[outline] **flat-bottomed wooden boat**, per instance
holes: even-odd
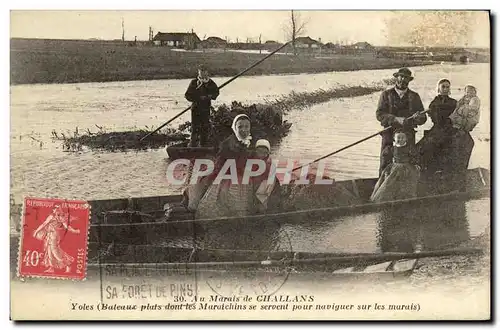
[[[203,158],[213,156],[214,156],[217,150],[213,147],[189,147],[187,143],[179,143],[166,147],[166,151],[168,155],[170,160],[183,159]]]
[[[233,250],[213,249],[201,250],[181,248],[167,248],[162,254],[162,260],[151,261],[126,249],[118,253],[108,249],[107,253],[89,254],[89,268],[110,270],[118,267],[122,270],[139,274],[146,271],[153,272],[195,271],[200,272],[244,272],[297,273],[322,272],[339,277],[388,277],[410,276],[417,265],[418,260],[428,257],[435,257],[465,255],[479,255],[484,252],[478,248],[459,248],[405,253],[401,252],[385,253],[316,253],[281,251]],[[148,250],[150,256],[153,250]],[[90,251],[97,251],[91,247]]]
[[[233,221],[245,221],[272,220],[276,222],[300,221],[301,219],[328,215],[334,217],[367,213],[402,206],[417,207],[426,203],[440,203],[448,200],[468,200],[489,197],[490,193],[490,174],[488,170],[483,168],[468,169],[465,189],[463,191],[451,190],[449,178],[443,177],[436,179],[421,182],[418,197],[414,198],[374,203],[368,200],[377,181],[377,178],[339,181],[334,184],[343,187],[359,197],[360,203],[353,205],[337,205],[330,207],[296,210],[288,210],[272,213],[251,215],[243,217],[231,217],[208,219],[194,219],[194,215],[186,210],[180,204],[182,195],[171,195],[123,199],[95,200],[89,201],[92,207],[91,228],[91,238],[97,238],[97,229],[109,236],[110,231],[117,230],[116,237],[121,238],[134,227],[134,235],[140,235],[141,231],[152,230],[161,231],[160,226],[192,226],[194,222],[199,224],[220,222],[229,223]],[[177,209],[170,213],[172,206]],[[169,214],[165,215],[165,208]]]

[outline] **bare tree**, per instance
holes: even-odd
[[[284,27],[285,35],[287,41],[292,40],[292,44],[294,55],[297,55],[296,46],[296,41],[295,43],[296,38],[304,35],[306,31],[306,27],[310,20],[304,20],[299,13],[294,12],[294,10],[291,10],[290,16],[286,23]]]

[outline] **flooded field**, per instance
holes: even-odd
[[[87,152],[74,154],[62,152],[62,144],[51,140],[52,130],[69,135],[76,130],[96,132],[100,126],[111,132],[135,128],[156,127],[174,116],[189,105],[183,96],[189,80],[164,80],[160,81],[144,81],[50,85],[11,86],[11,193],[18,204],[24,195],[87,199],[96,199],[162,195],[179,191],[166,183],[165,175],[168,159],[164,149],[150,152],[106,153]],[[380,92],[367,96],[339,99],[291,113],[284,118],[293,124],[291,132],[274,151],[274,156],[312,159],[322,156],[380,130],[381,126],[375,119],[375,110]],[[393,69],[282,76],[243,77],[224,88],[214,105],[236,101],[247,103],[259,102],[292,92],[311,91],[333,88],[340,85],[355,86],[372,84],[391,77]],[[436,94],[436,82],[445,76],[452,80],[452,96],[458,99],[464,92],[459,89],[468,83],[476,84],[482,102],[481,121],[473,132],[476,144],[469,167],[489,167],[489,154],[490,120],[489,66],[485,64],[459,65],[448,64],[413,68],[416,79],[409,86],[420,93],[426,107]],[[330,158],[328,166],[337,180],[377,176],[380,139],[376,137]],[[187,112],[170,125],[176,127],[190,118]],[[427,124],[419,128],[417,139],[431,126],[430,119]],[[219,84],[226,80],[220,78]]]
[[[51,131],[71,133],[77,128],[81,131],[97,131],[97,126],[116,131],[137,127],[155,127],[174,116],[188,105],[183,96],[188,80],[165,80],[161,81],[147,81],[50,85],[11,86],[11,193],[16,203],[21,203],[23,196],[52,197],[86,199],[99,199],[161,195],[178,192],[178,188],[168,185],[164,174],[169,161],[164,149],[146,152],[108,153],[91,152],[71,153],[63,152],[60,143],[51,140]],[[293,111],[285,117],[293,124],[291,132],[273,152],[273,157],[315,159],[382,129],[375,119],[375,110],[380,92],[367,96],[339,99],[302,110]],[[224,88],[215,105],[236,100],[246,103],[259,102],[292,92],[311,91],[333,88],[341,85],[354,86],[375,84],[391,76],[392,70],[374,70],[370,71],[340,72],[283,76],[243,77]],[[473,132],[475,147],[469,167],[489,167],[490,108],[489,69],[488,64],[455,65],[448,64],[413,68],[415,79],[410,86],[421,95],[425,107],[436,94],[436,82],[444,76],[452,81],[452,96],[458,99],[463,93],[462,87],[469,83],[476,85],[482,102],[481,121]],[[376,222],[372,216],[367,220],[362,218],[346,219],[321,228],[316,234],[314,228],[296,228],[291,231],[298,241],[306,242],[315,237],[316,245],[322,249],[375,250]],[[377,177],[380,139],[376,137],[328,159],[332,175],[336,180]],[[419,130],[417,140],[432,125],[429,119]],[[174,127],[190,118],[188,113],[172,123]],[[365,239],[350,239],[351,235],[362,235]],[[468,216],[472,218],[479,208],[474,208]],[[323,236],[328,237],[325,242],[317,239]],[[361,247],[354,242],[364,242]]]

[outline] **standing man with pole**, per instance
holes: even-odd
[[[414,78],[411,71],[407,68],[402,68],[392,75],[396,78],[395,86],[385,91],[381,94],[376,112],[376,119],[380,122],[383,127],[387,127],[392,126],[392,128],[385,130],[381,133],[382,141],[380,159],[379,176],[385,168],[392,160],[392,155],[391,148],[393,141],[394,133],[396,129],[402,131],[407,136],[407,143],[411,148],[415,148],[415,128],[425,123],[428,117],[424,112],[424,106],[418,93],[409,89],[408,85]]]
[[[272,52],[266,55],[266,56],[250,66],[219,86],[218,88],[219,90],[247,72],[261,63],[282,49],[289,45],[292,41],[288,41],[288,42],[282,45],[278,48]],[[192,105],[179,113],[168,121],[163,124],[140,139],[141,142],[150,136],[157,132],[170,123],[179,117],[186,112],[191,109]]]
[[[185,94],[185,98],[192,103],[191,112],[191,130],[192,132],[189,147],[203,147],[207,146],[210,132],[211,129],[210,122],[211,100],[215,100],[219,95],[219,88],[215,82],[210,78],[207,70],[204,66],[200,66],[198,70],[198,77],[191,81]]]

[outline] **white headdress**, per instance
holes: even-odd
[[[240,142],[244,143],[247,147],[250,145],[251,141],[252,138],[250,134],[245,138],[240,137],[236,128],[236,125],[239,120],[244,119],[250,120],[248,116],[244,114],[238,114],[233,120],[232,126],[231,127],[237,138]]]
[[[256,143],[255,147],[257,148],[258,147],[266,147],[270,152],[271,148],[269,141],[265,139],[259,139]]]
[[[448,82],[451,86],[451,84],[450,80],[446,78],[443,78],[439,80],[437,84],[437,93],[440,94],[439,86],[444,82]],[[450,92],[447,94],[450,94],[451,90]]]

